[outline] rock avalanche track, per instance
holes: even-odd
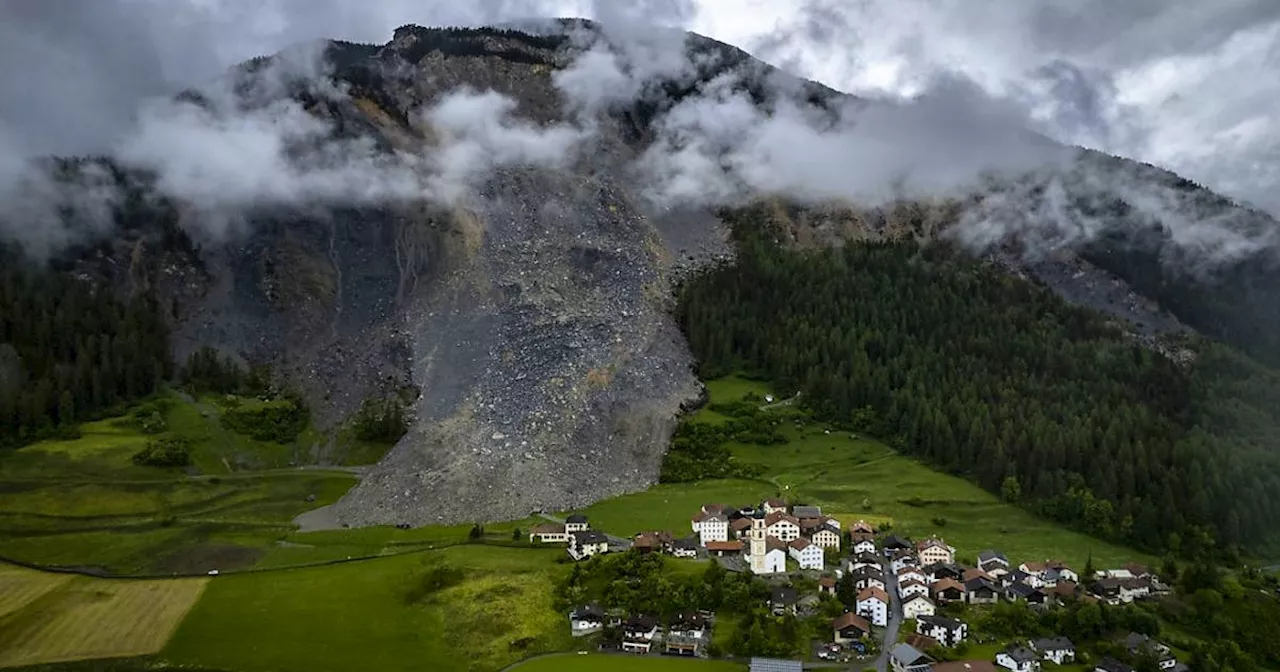
[[[665,248],[657,228],[631,208],[624,192],[608,179],[545,171],[511,170],[495,175],[474,215],[485,234],[474,256],[415,298],[402,319],[412,351],[412,379],[422,392],[414,409],[417,420],[407,436],[335,508],[338,521],[353,525],[407,522],[416,524],[520,517],[536,510],[563,510],[654,483],[678,410],[700,393],[691,357],[668,309],[671,260],[686,253]],[[706,216],[695,225],[706,237],[699,249],[727,248],[718,221]]]

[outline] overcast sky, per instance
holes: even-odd
[[[301,41],[324,37],[382,43],[399,24],[473,24],[540,16],[598,16],[607,12],[682,27],[743,47],[761,58],[844,91],[867,95],[910,96],[940,72],[962,72],[994,95],[1014,99],[1034,110],[1043,130],[1056,138],[1165,166],[1228,194],[1280,213],[1280,2],[1273,0],[854,0],[655,0],[616,2],[577,0],[6,0],[0,6],[0,155],[101,151],[129,124],[139,100],[210,78],[230,64]]]

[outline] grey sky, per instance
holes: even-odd
[[[1280,212],[1280,22],[1280,3],[1273,0],[987,0],[804,0],[654,0],[638,3],[574,0],[359,0],[11,0],[0,5],[0,154],[100,152],[128,127],[141,99],[209,78],[234,62],[320,36],[381,43],[401,23],[472,24],[547,15],[624,16],[632,26],[646,20],[688,28],[746,48],[761,57],[844,91],[910,96],[948,70],[968,76],[989,92],[1030,108],[1042,129],[1051,136],[1162,165],[1235,196]]]

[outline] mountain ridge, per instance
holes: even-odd
[[[555,78],[604,37],[593,23],[559,22],[562,38],[508,30],[401,27],[384,46],[325,41],[321,48],[343,90],[294,88],[296,72],[273,73],[273,56],[238,67],[240,105],[271,107],[286,90],[311,117],[324,121],[325,135],[297,138],[303,156],[328,134],[352,142],[372,141],[371,168],[390,152],[456,148],[457,127],[420,113],[463,89],[482,102],[486,91],[512,101],[504,137],[528,143],[526,154],[472,176],[474,191],[447,203],[385,197],[348,204],[254,203],[245,230],[217,242],[183,234],[211,217],[197,203],[134,201],[124,215],[141,234],[118,236],[70,266],[75,273],[108,275],[124,292],[153,287],[173,307],[175,356],[179,357],[210,344],[254,363],[270,363],[317,408],[320,421],[334,426],[368,397],[407,387],[419,390],[409,434],[334,508],[337,521],[348,524],[452,522],[521,517],[535,510],[564,510],[653,484],[677,414],[700,398],[693,358],[669,311],[676,279],[734,254],[726,227],[706,203],[666,210],[652,208],[633,168],[655,144],[662,123],[690,97],[743,95],[770,115],[786,104],[812,109],[815,128],[832,129],[840,102],[868,104],[817,84],[794,78],[726,44],[692,36],[688,69],[644,79],[634,99],[605,105],[592,117],[591,153],[545,163],[532,136],[559,129],[572,112]],[[1057,279],[1057,290],[1101,309],[1112,301],[1074,276],[1087,263],[1090,283],[1124,290],[1125,274],[1142,267],[1141,290],[1156,295],[1173,276],[1158,244],[1134,244],[1138,258],[1155,257],[1155,266],[1108,259],[1126,244],[1097,244],[1094,230],[1074,238],[1069,227],[1045,244],[1069,270],[1048,274],[1045,257],[1016,250],[1019,235],[1042,232],[1061,173],[973,198],[857,205],[846,202],[790,204],[784,194],[756,193],[786,211],[791,245],[838,245],[850,239],[908,236],[923,240],[961,230],[965,213],[978,212],[996,227],[964,243],[986,252],[1010,246],[1019,269]],[[1214,303],[1223,292],[1206,292],[1172,316],[1149,304],[1114,313],[1151,322],[1149,336],[1197,325],[1214,335]],[[1103,229],[1131,230],[1132,211],[1099,216],[1088,201],[1076,209]],[[219,102],[195,92],[184,99],[213,115]],[[425,180],[429,188],[453,187],[438,170]],[[1260,325],[1279,323],[1273,304]],[[1257,349],[1271,349],[1260,326]],[[1173,188],[1204,193],[1173,179]]]

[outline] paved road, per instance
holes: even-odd
[[[896,644],[899,630],[903,620],[903,613],[901,601],[899,595],[897,578],[890,567],[884,567],[886,586],[890,601],[888,626],[884,629],[880,655],[876,662],[876,669],[880,672],[887,672],[889,664],[889,657],[890,649]]]

